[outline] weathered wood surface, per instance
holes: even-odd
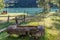
[[[37,37],[45,35],[44,34],[44,32],[45,30],[43,26],[38,26],[40,27],[36,26],[20,26],[12,25],[8,27],[8,31],[6,31],[10,34],[14,34],[13,33],[20,35],[24,33],[26,34],[27,31],[27,34],[31,34],[33,36],[37,36]]]

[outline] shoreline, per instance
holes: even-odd
[[[23,15],[27,15],[27,13],[8,13],[6,14],[0,14],[0,16],[14,16]]]
[[[27,15],[27,13],[9,13],[7,14],[1,14],[0,17],[1,15],[0,20],[1,21],[6,21],[8,18],[8,16],[13,16],[9,18],[12,19],[16,17],[16,16],[23,15]],[[7,17],[2,17],[5,16]]]

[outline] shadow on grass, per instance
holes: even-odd
[[[0,23],[0,29],[8,27],[8,26],[14,24],[11,22],[7,23],[9,22],[3,22],[5,23]]]
[[[58,23],[53,23],[54,27],[59,30],[60,30],[60,24]]]

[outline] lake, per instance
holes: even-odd
[[[39,13],[43,11],[45,9],[41,8],[4,8],[3,10],[8,12],[9,13],[26,13],[30,14]],[[52,9],[49,11],[54,12],[57,10],[58,11],[60,9],[56,8],[50,8]]]

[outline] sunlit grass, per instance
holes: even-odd
[[[38,26],[39,24],[39,22],[31,22],[26,25],[34,26]]]
[[[47,28],[46,28],[46,37],[47,37],[47,40],[57,40],[60,39],[60,36],[59,36],[60,35],[59,33],[60,33],[60,32],[59,32],[60,30],[59,30],[56,27],[58,27],[58,25],[57,24],[60,24],[60,22],[55,20],[60,20],[59,16],[50,16],[46,18],[50,18],[45,20],[45,23],[46,23],[45,25]],[[57,23],[57,24],[53,25],[53,23]],[[59,14],[58,14],[59,15]],[[56,26],[55,25],[56,25]],[[50,28],[49,28],[50,27]]]
[[[52,22],[51,18],[45,18],[44,21],[46,26],[51,26],[53,21]]]

